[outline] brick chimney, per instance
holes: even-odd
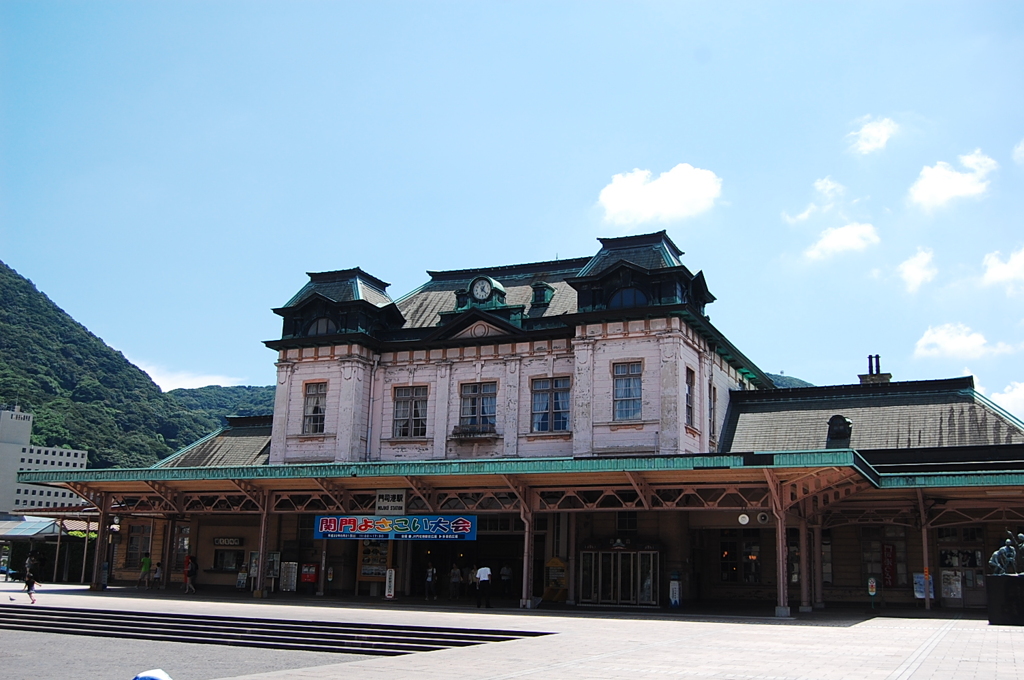
[[[889,373],[881,373],[880,368],[880,355],[868,355],[868,373],[859,375],[860,384],[886,384],[890,382],[892,375]]]

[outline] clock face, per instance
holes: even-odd
[[[750,519],[748,515],[744,513],[738,516],[738,520],[741,525],[745,525],[749,523]]]
[[[474,281],[471,288],[471,293],[474,298],[479,301],[487,300],[492,290],[491,282],[485,278],[479,278]]]

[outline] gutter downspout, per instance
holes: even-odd
[[[367,413],[366,444],[364,458],[364,462],[370,462],[372,439],[372,423],[376,373],[379,366],[380,361],[379,356],[373,362],[370,374],[370,390],[368,402]]]

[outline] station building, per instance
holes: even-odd
[[[276,397],[273,416],[229,419],[229,425],[148,469],[21,472],[19,482],[76,492],[96,507],[114,578],[134,581],[140,554],[150,551],[176,580],[187,554],[198,556],[201,583],[252,588],[259,595],[282,587],[281,564],[300,568],[311,592],[380,595],[389,569],[400,595],[423,596],[428,562],[438,571],[444,597],[450,568],[484,564],[511,575],[495,589],[526,608],[548,600],[579,606],[650,606],[734,600],[773,602],[779,615],[845,601],[933,602],[950,607],[984,606],[986,555],[1024,524],[1024,424],[976,392],[971,378],[894,383],[873,358],[856,384],[780,389],[711,323],[705,307],[715,301],[702,272],[692,273],[682,262],[683,254],[664,232],[604,240],[594,257],[488,268],[430,272],[426,284],[393,301],[384,282],[360,269],[309,274],[309,282],[276,313],[283,318],[282,337],[264,343],[278,354]],[[406,516],[458,515],[475,521],[476,541],[333,540],[318,537],[317,516],[385,516],[381,506],[396,502]],[[98,558],[93,581],[103,578]]]

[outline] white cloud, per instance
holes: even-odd
[[[1013,148],[1012,157],[1014,161],[1018,164],[1024,165],[1024,138]]]
[[[929,327],[915,345],[914,356],[920,358],[938,358],[942,357],[972,359],[1013,352],[1014,348],[1002,342],[990,345],[982,333],[975,332],[962,323],[949,323],[934,327]]]
[[[805,251],[805,255],[811,259],[822,259],[842,252],[863,250],[872,245],[878,244],[880,240],[875,229],[872,224],[852,223],[842,227],[825,229],[816,243]]]
[[[1000,393],[995,393],[991,395],[991,399],[1011,413],[1019,418],[1024,418],[1024,382],[1019,382],[1013,381]]]
[[[152,379],[164,392],[179,388],[195,388],[213,385],[227,386],[238,385],[242,383],[241,379],[221,375],[196,373],[187,371],[176,371],[167,369],[161,366],[140,362],[132,362],[148,374]]]
[[[1006,284],[1008,292],[1015,292],[1016,288],[1015,283],[1024,286],[1024,246],[1021,249],[1010,254],[1006,261],[1002,261],[999,250],[985,255],[983,259],[985,270],[982,281],[984,285],[1001,284]]]
[[[610,184],[603,188],[599,196],[599,204],[605,209],[605,220],[617,224],[631,225],[651,221],[670,221],[690,217],[709,210],[721,193],[722,180],[711,171],[694,167],[686,163],[681,163],[652,181],[652,171],[635,169],[631,172],[614,175]]]
[[[919,248],[916,254],[898,265],[898,270],[906,285],[908,292],[915,293],[924,284],[934,279],[938,272],[937,268],[932,265],[933,253],[932,249]]]
[[[829,175],[824,178],[815,180],[813,184],[815,190],[824,200],[824,205],[820,206],[813,202],[809,204],[803,212],[795,216],[790,216],[785,210],[782,214],[783,219],[790,224],[795,224],[799,222],[807,220],[812,214],[819,211],[823,213],[830,211],[834,206],[833,201],[845,192],[844,186],[832,180]]]
[[[795,216],[790,216],[787,212],[783,211],[782,214],[783,219],[790,224],[795,224],[799,222],[804,221],[809,218],[812,214],[818,210],[818,206],[811,202],[803,212]]]
[[[909,191],[909,199],[927,210],[942,206],[954,198],[983,195],[987,190],[990,183],[984,178],[999,167],[996,161],[984,155],[979,148],[973,152],[959,157],[959,161],[969,171],[961,173],[944,161],[937,162],[935,166],[922,168],[920,175]]]
[[[841,195],[845,192],[845,187],[837,182],[833,181],[829,175],[824,178],[816,180],[813,184],[815,190],[829,200],[831,200]]]
[[[884,118],[872,121],[868,118],[867,122],[858,130],[850,133],[846,136],[854,138],[850,148],[856,153],[865,154],[884,149],[888,141],[899,129],[899,125],[889,118]]]

